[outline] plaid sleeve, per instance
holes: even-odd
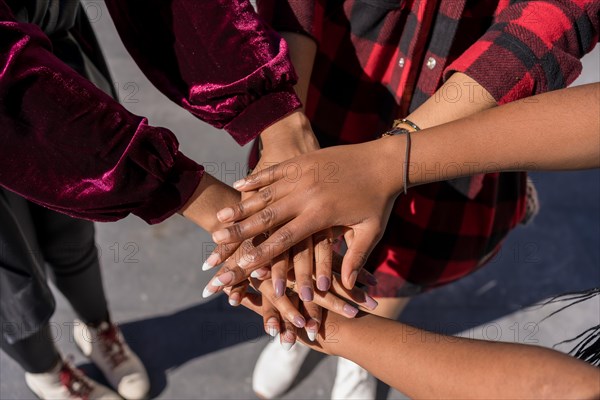
[[[322,23],[324,15],[324,5],[317,0],[257,0],[257,9],[260,16],[272,25],[274,29],[280,32],[291,32],[303,34],[312,37],[317,43],[321,41],[322,34]]]
[[[581,71],[580,57],[592,50],[598,41],[600,2],[596,0],[574,0],[570,1],[513,1],[504,9],[498,11],[494,23],[484,35],[464,53],[446,68],[444,77],[448,78],[455,71],[465,73],[487,89],[500,105],[525,97],[565,87],[574,81]]]

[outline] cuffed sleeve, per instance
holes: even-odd
[[[581,57],[592,50],[597,42],[600,28],[599,16],[600,12],[600,2],[593,0],[574,0],[570,1],[514,1],[497,15],[494,23],[483,36],[445,70],[445,79],[456,71],[464,73],[474,79],[486,89],[500,105],[522,98],[565,87],[574,81],[581,72]]]
[[[142,2],[131,0],[107,0],[106,3],[121,37],[131,55],[151,82],[172,100],[209,124],[227,130],[238,143],[243,145],[259,135],[263,129],[301,106],[300,101],[292,90],[297,78],[289,57],[286,42],[260,18],[247,0],[219,0],[207,1],[175,0],[171,1],[151,0]]]
[[[130,113],[115,101],[52,55],[50,41],[37,26],[16,22],[5,2],[0,1],[0,185],[32,201],[71,216],[100,221],[113,221],[134,213],[150,223],[159,222],[179,210],[192,195],[203,174],[203,168],[180,153],[175,135],[166,129],[149,126],[146,120]]]

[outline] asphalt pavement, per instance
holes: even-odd
[[[201,270],[201,264],[212,248],[209,235],[181,217],[175,216],[160,225],[150,226],[133,216],[119,222],[97,224],[97,240],[103,265],[104,281],[113,318],[120,323],[125,336],[146,365],[152,380],[152,397],[160,399],[254,399],[250,384],[253,365],[268,338],[263,332],[260,319],[247,310],[230,307],[223,297],[203,300],[200,293],[212,274]],[[405,322],[432,330],[472,337],[552,346],[600,322],[600,297],[541,322],[557,305],[541,307],[539,303],[556,294],[600,286],[600,171],[568,173],[537,173],[532,175],[539,191],[542,206],[540,214],[530,226],[518,228],[510,234],[501,253],[486,267],[455,283],[414,298],[401,318]],[[186,154],[206,166],[207,170],[228,184],[245,175],[247,148],[241,148],[223,131],[219,131],[198,120],[172,103],[152,86],[127,54],[101,1],[87,1],[86,6],[109,63],[118,92],[125,106],[136,114],[147,116],[152,124],[164,126],[176,133]],[[283,398],[289,399],[328,399],[336,366],[334,358],[311,354],[294,386]],[[102,380],[98,372],[75,348],[69,328],[75,314],[58,293],[58,307],[52,322],[59,348],[94,378]],[[11,359],[0,354],[0,399],[30,399],[34,397],[25,384],[22,371]],[[577,83],[598,81],[600,68],[599,53],[597,49],[584,60],[584,73]],[[378,399],[405,399],[400,393],[379,383]]]

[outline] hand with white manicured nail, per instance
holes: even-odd
[[[355,284],[358,272],[364,265],[368,256],[380,238],[389,217],[394,200],[403,187],[402,164],[398,159],[398,170],[390,171],[389,159],[385,160],[383,149],[393,143],[399,146],[395,153],[403,154],[400,150],[402,138],[393,141],[388,138],[360,144],[324,149],[300,156],[252,175],[234,185],[239,191],[259,191],[237,205],[220,211],[217,215],[221,222],[236,223],[214,233],[213,240],[220,245],[238,242],[266,231],[273,230],[268,239],[249,254],[240,266],[253,269],[288,249],[292,249],[305,238],[329,228],[342,227],[345,231],[344,237],[349,248],[344,257],[342,272],[344,285],[349,289]],[[330,237],[324,239],[324,243],[331,241]]]

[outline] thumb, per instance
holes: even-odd
[[[378,227],[370,227],[362,229],[354,228],[352,233],[347,232],[345,236],[347,241],[348,249],[343,258],[341,271],[342,281],[343,285],[348,289],[353,289],[359,272],[366,263],[368,257],[375,246],[380,239],[383,231]]]

